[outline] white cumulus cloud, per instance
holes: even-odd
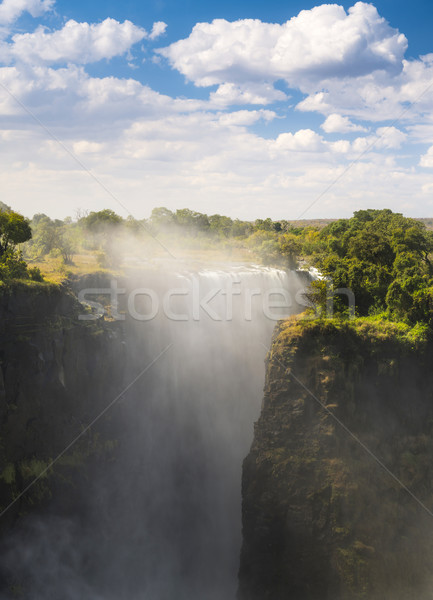
[[[169,60],[170,64],[198,86],[231,83],[238,84],[261,81],[269,83],[284,78],[291,86],[299,86],[300,81],[316,81],[331,77],[355,77],[379,70],[395,73],[401,70],[403,56],[407,46],[407,39],[384,20],[373,5],[358,1],[347,13],[341,5],[326,4],[304,11],[283,24],[272,24],[250,19],[229,22],[219,18],[210,23],[197,23],[188,38],[176,42],[158,52]]]
[[[311,129],[302,129],[304,130],[299,130],[293,134],[291,133],[283,133],[278,136],[275,142],[275,147],[279,150],[285,150],[303,152],[321,151],[323,144],[323,138]]]
[[[278,101],[287,100],[287,95],[283,92],[278,90],[272,85],[264,83],[244,85],[238,85],[231,83],[220,84],[215,92],[210,93],[210,102],[220,107],[237,105],[256,104],[265,105]]]
[[[23,12],[29,12],[33,17],[37,17],[50,10],[54,7],[55,0],[4,0],[0,5],[0,25],[7,25],[13,23]]]
[[[135,80],[112,77],[98,78],[89,76],[82,67],[71,66],[55,69],[44,66],[19,66],[0,68],[0,117],[19,117],[23,112],[15,97],[42,120],[47,127],[67,126],[74,136],[98,132],[98,137],[114,135],[114,131],[132,120],[142,117],[152,119],[169,114],[200,110],[204,106],[199,100],[175,99],[157,92]]]
[[[103,145],[99,143],[95,142],[90,142],[86,140],[81,140],[72,144],[72,148],[74,153],[79,155],[80,154],[93,154],[100,153],[103,149]]]
[[[295,107],[303,112],[314,111],[331,118],[324,124],[324,131],[345,133],[362,130],[360,125],[355,125],[346,119],[377,122],[395,118],[405,109],[407,120],[414,116],[431,114],[433,90],[429,85],[433,77],[433,54],[428,54],[417,59],[405,60],[404,55],[408,44],[405,36],[397,29],[391,27],[372,4],[358,2],[347,11],[337,4],[325,4],[303,11],[285,23],[265,23],[257,19],[247,19],[230,22],[219,18],[210,23],[197,23],[189,36],[157,51],[176,69],[197,86],[220,86],[210,94],[210,101],[218,106],[268,104],[285,99],[281,90],[275,87],[276,81],[285,81],[288,88],[299,89],[306,97]],[[414,108],[407,112],[407,103],[414,103]]]
[[[420,166],[429,168],[433,168],[433,146],[432,146],[428,149],[427,153],[422,156],[421,157],[420,162]]]
[[[395,150],[399,149],[406,140],[407,136],[405,133],[393,126],[388,127],[381,127],[376,130],[376,135],[360,137],[353,141],[352,148],[355,153],[363,153],[371,150],[372,151],[392,149]]]
[[[303,90],[309,95],[297,105],[297,109],[304,111],[315,111],[327,115],[334,113],[343,113],[348,116],[363,120],[379,121],[399,118],[403,110],[405,120],[415,119],[423,122],[431,117],[431,108],[433,101],[433,89],[431,85],[433,78],[433,55],[429,54],[414,60],[403,60],[401,73],[394,74],[381,71],[355,78],[336,78],[321,81],[320,92],[315,85],[307,85]]]
[[[414,139],[424,142],[426,150],[433,142],[433,89],[426,91],[433,78],[433,55],[404,61],[406,38],[380,17],[373,5],[359,2],[348,11],[332,3],[304,11],[283,25],[245,19],[232,23],[222,20],[196,26],[189,37],[161,50],[157,56],[162,64],[164,55],[174,67],[198,86],[214,85],[207,100],[159,93],[138,78],[115,76],[95,77],[85,70],[88,63],[129,53],[140,40],[154,40],[165,33],[166,23],[158,22],[146,30],[127,21],[123,23],[110,19],[94,24],[69,21],[57,31],[41,28],[5,38],[0,47],[6,65],[0,71],[0,119],[6,128],[2,131],[0,187],[8,202],[30,214],[41,209],[58,216],[85,204],[94,211],[107,206],[107,196],[56,141],[21,109],[23,104],[114,191],[137,216],[146,216],[155,205],[186,206],[206,212],[220,212],[251,219],[258,216],[295,217],[327,188],[328,192],[307,216],[348,215],[355,209],[388,205],[396,209],[416,211],[420,200],[433,210],[431,195],[431,172],[419,167],[433,167],[433,146],[420,158],[418,167],[406,163]],[[299,123],[290,104],[290,87],[301,91],[304,99],[296,108],[323,113],[321,130],[305,114]],[[15,8],[15,14],[53,5],[51,1],[10,0],[1,5]],[[326,134],[357,132],[353,141],[333,134],[331,141]],[[397,121],[404,108],[401,129],[381,125]]]
[[[327,133],[346,133],[360,131],[367,131],[364,127],[352,123],[349,118],[336,113],[332,113],[332,114],[328,116],[324,123],[321,126],[323,130]]]
[[[150,34],[148,35],[149,39],[153,40],[164,34],[166,30],[167,26],[167,24],[161,21],[158,21],[153,24],[152,30]]]
[[[48,32],[39,27],[34,33],[14,34],[10,52],[15,58],[24,62],[49,64],[66,63],[86,64],[124,54],[136,43],[148,36],[147,32],[129,21],[121,23],[111,18],[107,18],[99,24],[79,23],[74,20],[69,20],[62,29],[52,32]]]
[[[235,126],[248,126],[253,124],[262,119],[266,121],[269,121],[274,119],[276,115],[273,111],[263,110],[256,111],[248,110],[235,111],[237,112],[226,113],[222,114],[219,120],[220,123],[224,125]]]

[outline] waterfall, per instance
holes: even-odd
[[[117,290],[119,302],[112,310],[124,321],[126,362],[125,385],[130,382],[151,363],[156,361],[112,409],[108,417],[117,434],[116,458],[94,473],[93,480],[84,485],[79,515],[44,515],[27,533],[26,544],[33,551],[31,568],[41,574],[29,598],[35,600],[51,598],[90,600],[235,600],[241,537],[241,467],[252,440],[254,423],[259,416],[264,378],[264,360],[277,319],[302,310],[302,282],[296,273],[256,266],[226,265],[205,268],[178,265],[132,275],[123,290]],[[40,551],[44,544],[50,546],[50,553]]]

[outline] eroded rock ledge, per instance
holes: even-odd
[[[83,321],[78,318],[84,309],[67,287],[45,284],[31,286],[18,284],[11,289],[1,290],[0,303],[0,511],[4,510],[51,462],[99,413],[122,388],[125,356],[122,332],[118,324],[101,321]],[[0,518],[0,539],[22,516],[48,506],[48,500],[54,496],[64,505],[74,504],[77,481],[81,487],[89,473],[85,470],[93,458],[102,460],[107,448],[113,443],[109,420],[102,420],[50,469]]]
[[[238,600],[351,600],[365,598],[369,600],[431,598],[431,582],[433,570],[433,518],[403,487],[408,487],[429,510],[433,510],[433,344],[420,329],[375,320],[357,320],[349,323],[292,319],[280,324],[275,333],[268,359],[264,402],[261,415],[256,425],[254,441],[243,467],[243,541],[239,578]],[[368,454],[362,443],[400,480],[400,484]]]

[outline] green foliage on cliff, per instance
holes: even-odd
[[[29,220],[18,213],[13,211],[8,207],[2,203],[0,207],[0,281],[4,283],[19,279],[30,279],[36,281],[42,281],[42,276],[38,268],[28,268],[27,264],[23,259],[21,251],[18,249],[19,245],[30,240],[32,236],[32,233]]]
[[[343,350],[350,355],[359,352],[359,342],[368,342],[370,354],[374,354],[383,349],[384,345],[394,349],[398,347],[399,351],[409,355],[414,351],[421,351],[432,339],[430,330],[425,324],[419,323],[412,325],[402,322],[394,322],[379,316],[369,317],[361,317],[351,320],[337,318],[333,319],[305,319],[300,316],[282,322],[276,332],[272,351],[286,352],[285,358],[290,358],[290,352],[295,353],[298,349],[297,342],[302,339],[305,348],[306,339],[314,346],[308,347],[311,352],[321,352],[320,342],[315,340],[326,339],[326,344],[331,344],[335,338],[339,340],[339,353]],[[346,340],[344,348],[342,346],[344,338]],[[356,342],[352,343],[355,338]]]
[[[386,210],[364,210],[356,212],[351,219],[337,221],[324,228],[320,234],[321,249],[316,255],[315,261],[323,275],[331,279],[335,288],[350,288],[355,295],[357,311],[359,315],[365,315],[384,312],[391,318],[411,323],[424,322],[432,326],[433,288],[433,270],[430,258],[433,247],[433,232],[427,231],[423,223]]]
[[[433,268],[432,264],[433,232],[427,229],[425,222],[405,217],[388,209],[357,211],[351,219],[342,219],[329,223],[324,228],[268,219],[258,219],[253,223],[241,223],[219,215],[209,216],[185,209],[172,212],[164,207],[153,210],[149,223],[157,235],[206,237],[214,235],[214,243],[223,240],[227,243],[236,239],[256,258],[265,264],[294,269],[301,258],[319,269],[325,278],[312,284],[310,298],[318,308],[325,309],[330,287],[348,289],[354,292],[357,316],[381,314],[387,319],[405,322],[409,324],[422,323],[433,326]],[[347,314],[347,300],[342,296],[335,298],[334,306],[337,316]]]
[[[218,214],[209,215],[185,208],[174,211],[164,207],[154,208],[149,219],[136,220],[131,217],[125,219],[108,209],[94,212],[76,219],[54,220],[43,214],[36,214],[31,221],[32,237],[25,243],[25,258],[35,261],[48,260],[55,257],[62,261],[64,278],[74,267],[75,257],[80,257],[86,266],[90,263],[82,257],[92,255],[94,267],[120,269],[132,259],[139,260],[170,254],[181,258],[184,252],[198,252],[201,259],[206,252],[214,252],[213,258],[231,258],[261,262],[267,265],[294,270],[300,263],[316,266],[325,278],[312,284],[309,297],[316,309],[325,310],[331,289],[349,289],[355,296],[356,316],[380,315],[386,318],[412,324],[423,323],[433,327],[433,231],[427,230],[425,222],[405,217],[388,209],[356,211],[353,217],[314,225],[283,220],[273,221],[269,218],[248,222]],[[40,278],[40,273],[27,269],[22,257],[15,253],[3,259],[3,271],[13,278],[25,277]],[[334,299],[334,309],[337,315],[347,315],[348,301],[343,293]],[[1,211],[4,219],[17,213]],[[22,226],[29,227],[27,221],[18,215]]]

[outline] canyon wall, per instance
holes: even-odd
[[[313,321],[291,318],[277,326],[268,358],[265,392],[261,415],[255,427],[254,441],[243,466],[243,532],[238,595],[239,600],[328,600],[383,599],[402,600],[431,598],[433,558],[433,430],[433,345],[421,329],[367,319],[349,322]]]
[[[83,308],[67,288],[46,284],[17,284],[1,291],[0,300],[0,474],[0,533],[2,538],[30,512],[41,510],[54,495],[65,513],[77,501],[76,491],[90,474],[86,470],[92,461],[107,459],[113,450],[112,429],[109,420],[103,420],[81,439],[47,471],[50,464],[84,429],[122,388],[124,365],[124,350],[123,333],[118,324],[102,320],[87,322],[78,320]],[[41,478],[20,497],[20,493],[40,474]]]
[[[296,299],[303,286],[297,274],[253,265],[189,265],[177,261],[172,265],[155,265],[137,269],[116,281],[103,273],[84,276],[72,283],[70,290],[47,285],[17,286],[2,297],[3,332],[0,344],[2,375],[1,422],[2,454],[1,458],[0,505],[6,510],[0,525],[0,598],[97,600],[231,600],[236,594],[241,536],[241,467],[252,441],[253,425],[260,412],[266,350],[277,318],[300,309]],[[84,296],[89,300],[101,302],[109,312],[88,322],[78,319],[85,309],[75,299]],[[275,293],[287,299],[287,309],[272,306]],[[107,407],[105,415],[87,430],[97,415]],[[118,302],[109,298],[115,288]],[[61,453],[53,468],[48,465]],[[69,443],[85,431],[74,445]],[[25,489],[41,474],[35,485]]]

